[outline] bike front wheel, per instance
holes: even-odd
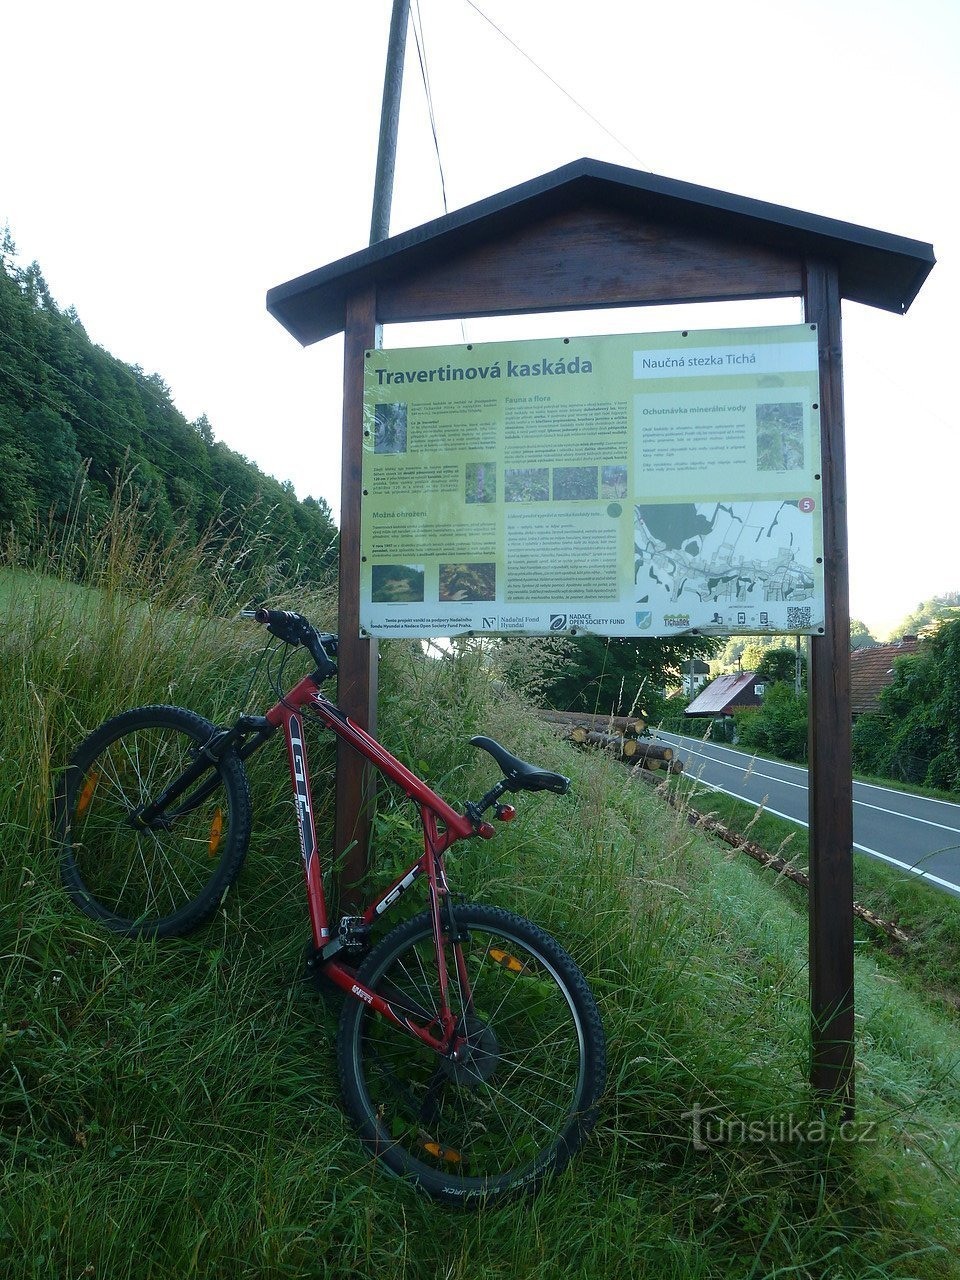
[[[367,1145],[394,1173],[411,1178],[426,1194],[461,1205],[532,1187],[567,1164],[593,1126],[605,1077],[605,1040],[597,1006],[581,971],[559,944],[537,926],[499,908],[471,905],[456,908],[459,948],[444,939],[452,1008],[467,1043],[457,1062],[442,1056],[356,1000],[346,1002],[338,1031],[338,1067],[346,1106]],[[438,1017],[439,999],[435,945],[430,913],[424,912],[394,929],[372,951],[359,970],[358,979],[381,996],[401,1015],[426,1025]]]
[[[62,881],[73,901],[85,913],[113,931],[135,937],[184,935],[211,917],[238,873],[250,838],[251,806],[245,768],[233,750],[225,753],[156,817],[145,824],[138,815],[201,757],[201,749],[217,730],[211,722],[181,707],[151,706],[130,710],[106,722],[82,743],[70,759],[57,802],[56,824]]]

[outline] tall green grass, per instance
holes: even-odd
[[[0,1071],[0,1273],[14,1277],[520,1277],[926,1277],[960,1275],[957,1183],[960,1035],[954,1025],[864,956],[858,965],[858,1142],[815,1127],[821,1117],[807,1087],[806,938],[802,919],[747,868],[725,857],[617,763],[571,754],[497,681],[479,652],[430,661],[404,643],[382,647],[380,729],[384,741],[454,802],[487,789],[497,770],[467,739],[481,730],[574,779],[573,797],[521,796],[517,822],[449,856],[452,880],[470,896],[519,910],[556,934],[584,968],[600,1002],[609,1040],[610,1078],[599,1125],[579,1159],[538,1197],[462,1213],[438,1208],[382,1174],[358,1145],[339,1109],[332,1048],[336,1014],[300,977],[307,922],[282,747],[250,761],[255,817],[248,863],[215,921],[188,939],[146,944],[117,940],[74,911],[59,886],[48,826],[51,785],[73,742],[107,716],[135,704],[168,700],[220,719],[241,710],[261,637],[234,619],[243,583],[201,595],[204,580],[217,587],[214,566],[174,564],[175,548],[127,554],[121,517],[88,563],[85,587],[11,565],[0,573],[4,605],[0,644],[0,869],[2,988]],[[416,851],[417,823],[408,806],[382,793],[374,864],[382,875]],[[317,806],[329,826],[332,755],[311,742]],[[303,608],[329,624],[330,602],[319,598]],[[715,1126],[693,1142],[696,1108]],[[271,697],[262,682],[247,706],[261,708]]]
[[[900,926],[912,939],[906,945],[856,920],[858,942],[870,948],[880,963],[929,999],[937,999],[947,1010],[956,1010],[960,1004],[960,900],[914,874],[854,850],[854,892],[856,900],[884,919]],[[778,852],[801,870],[807,870],[810,837],[807,828],[768,812],[765,808],[701,787],[695,773],[674,778],[672,785],[675,800],[683,807],[718,819],[735,832],[742,833],[768,851]],[[770,882],[795,908],[806,911],[806,891],[785,878],[774,879],[773,872],[757,869],[755,873]]]

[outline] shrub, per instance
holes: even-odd
[[[735,713],[738,738],[741,745],[751,750],[762,751],[789,761],[805,762],[807,755],[807,696],[796,697],[791,686],[783,683],[777,683],[769,686],[762,706],[758,709],[747,709]]]
[[[855,771],[882,777],[889,776],[891,764],[891,737],[887,720],[880,714],[872,712],[858,717],[853,726],[852,737],[853,764]]]

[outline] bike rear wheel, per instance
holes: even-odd
[[[56,828],[59,844],[62,882],[78,908],[109,929],[130,936],[179,936],[191,931],[213,914],[238,873],[248,845],[251,827],[251,806],[245,769],[234,751],[227,751],[194,783],[147,825],[136,816],[200,757],[200,750],[217,730],[211,722],[188,710],[166,706],[148,706],[128,711],[106,722],[85,740],[70,759],[58,801]]]
[[[459,1062],[442,1057],[357,1000],[347,1000],[338,1030],[338,1066],[345,1104],[370,1149],[393,1173],[410,1178],[435,1199],[464,1204],[532,1187],[567,1164],[593,1126],[605,1076],[605,1038],[596,1004],[584,977],[569,955],[538,926],[498,908],[470,904],[456,909],[469,994],[458,977],[453,945],[445,941],[452,1008],[468,1041]],[[363,962],[357,978],[380,995],[398,1012],[424,1024],[435,1018],[439,1001],[434,940],[430,915],[426,911],[390,932]]]

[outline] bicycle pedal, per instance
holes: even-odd
[[[337,939],[343,950],[349,954],[352,959],[361,958],[369,949],[369,943],[371,927],[362,917],[344,915],[339,922]]]

